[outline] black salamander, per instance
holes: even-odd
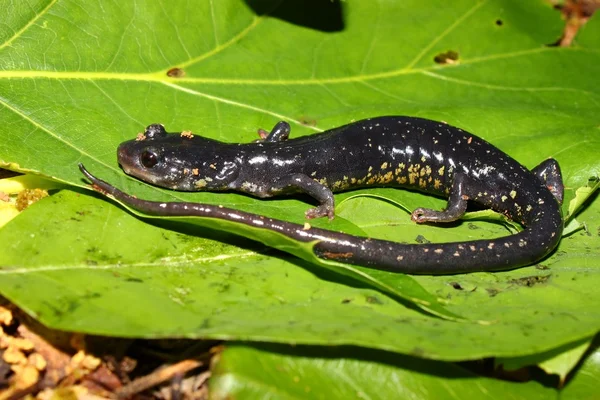
[[[379,117],[360,121],[309,136],[289,140],[290,125],[282,121],[256,142],[240,144],[225,143],[184,132],[180,134],[168,134],[162,125],[150,125],[137,139],[122,143],[118,149],[118,161],[126,173],[158,186],[183,191],[239,191],[263,198],[298,192],[307,193],[318,201],[318,207],[306,211],[306,217],[334,216],[334,192],[370,186],[394,186],[410,188],[449,198],[446,209],[441,211],[419,208],[413,211],[412,219],[418,223],[455,221],[464,215],[469,200],[502,213],[525,227],[520,233],[495,239],[436,244],[403,244],[313,228],[213,205],[184,202],[154,202],[137,199],[94,177],[80,164],[80,169],[96,188],[145,213],[164,216],[198,216],[228,220],[282,233],[293,239],[304,242],[315,241],[314,252],[319,258],[412,274],[439,274],[503,270],[533,264],[557,247],[563,228],[561,209],[563,186],[559,164],[553,159],[547,159],[531,171],[486,141],[458,128],[425,119],[410,117]]]

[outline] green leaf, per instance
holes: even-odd
[[[356,345],[441,360],[461,360],[495,356],[512,357],[543,352],[594,334],[600,320],[597,286],[580,273],[568,273],[572,268],[545,270],[526,269],[500,274],[477,274],[418,278],[429,291],[444,299],[449,310],[471,320],[453,321],[432,317],[363,283],[264,247],[184,220],[178,221],[155,220],[150,224],[133,216],[119,207],[107,207],[104,198],[64,190],[33,205],[0,230],[0,243],[5,243],[0,258],[0,293],[46,325],[57,329],[123,337],[177,337],[263,341],[305,344]],[[575,321],[565,325],[565,317]]]
[[[560,15],[544,2],[458,0],[453,2],[358,0],[342,3],[344,29],[333,32],[314,30],[285,19],[286,1],[259,2],[279,17],[256,15],[244,0],[200,1],[191,12],[187,2],[172,0],[167,8],[153,1],[81,4],[74,0],[0,1],[8,15],[0,29],[0,121],[4,127],[0,144],[0,162],[12,169],[31,171],[74,186],[86,187],[76,167],[79,161],[100,177],[141,198],[156,200],[187,200],[227,206],[300,223],[309,204],[298,198],[264,201],[236,194],[182,193],[158,189],[125,176],[117,164],[115,148],[152,122],[163,122],[170,131],[189,129],[205,136],[232,142],[254,141],[257,127],[269,128],[282,118],[292,123],[292,136],[306,135],[365,117],[388,114],[420,116],[445,121],[481,136],[531,168],[552,155],[561,163],[567,189],[565,205],[574,197],[574,190],[600,171],[599,146],[600,84],[599,17],[592,17],[573,48],[552,47],[562,32]],[[600,327],[600,251],[600,202],[592,200],[577,217],[589,227],[564,239],[555,253],[536,266],[501,273],[411,278],[436,297],[445,299],[447,310],[476,322],[443,321],[405,307],[371,287],[278,253],[260,254],[242,239],[180,223],[153,220],[154,228],[118,222],[126,214],[104,199],[84,207],[95,217],[81,218],[86,196],[64,195],[40,203],[3,228],[2,293],[44,322],[67,329],[127,336],[184,336],[317,343],[357,344],[438,359],[472,359],[496,355],[511,357],[538,353],[594,335]],[[407,225],[408,215],[382,201],[359,203],[363,212],[343,213],[357,198],[344,204],[336,221],[316,220],[314,226],[405,241],[491,238],[506,233],[504,226],[472,221],[448,228]],[[417,193],[376,189],[369,193],[392,199],[405,208],[443,206],[442,201]],[[213,241],[187,246],[188,236],[172,236],[174,230],[222,239],[234,247]],[[407,279],[373,270],[368,276],[396,288]],[[439,56],[453,51],[457,56],[453,63],[439,64]],[[168,76],[173,67],[183,69],[185,76]],[[193,249],[205,250],[207,258],[194,257]],[[179,257],[184,264],[169,264],[167,257]],[[322,18],[317,10],[309,10],[314,19]],[[68,213],[58,218],[59,205]],[[361,218],[372,211],[376,219]]]
[[[596,176],[590,178],[587,185],[579,188],[575,192],[575,197],[570,201],[568,209],[568,214],[565,218],[565,227],[563,232],[563,236],[567,236],[580,229],[586,229],[586,225],[577,221],[574,217],[579,211],[592,197],[600,187],[600,179]]]
[[[568,213],[566,219],[573,217],[582,207],[584,203],[588,201],[593,194],[600,189],[600,178],[596,176],[591,178],[590,178],[587,185],[579,188],[575,192],[575,196],[569,204]]]
[[[595,347],[587,356],[572,380],[566,384],[566,387],[561,391],[560,400],[592,400],[598,398],[598,387],[600,387],[600,349],[596,343]]]
[[[415,319],[414,333],[431,318],[358,281],[319,269],[298,259],[273,252],[259,245],[188,222],[154,221],[159,226],[153,226],[116,207],[106,207],[105,199],[64,190],[33,205],[0,230],[0,240],[8,244],[0,255],[0,292],[47,325],[58,329],[130,337],[168,337],[172,336],[258,340],[354,343],[369,346],[373,339],[372,326],[354,327],[351,334],[340,334],[358,321],[375,318],[388,332],[382,347],[410,352],[415,345],[403,342],[389,324],[405,325],[403,318]],[[402,284],[402,275],[397,275],[395,290],[405,287],[410,294],[415,290]],[[445,312],[437,303],[422,308]],[[306,307],[311,309],[311,318],[306,318]]]
[[[572,370],[581,360],[587,350],[589,349],[592,340],[591,338],[567,344],[543,353],[513,358],[500,358],[496,359],[496,365],[502,365],[504,370],[516,370],[524,367],[537,365],[548,374],[555,374],[559,376],[561,385]]]
[[[210,384],[211,398],[218,399],[241,398],[265,398],[273,396],[280,399],[375,399],[411,398],[426,399],[461,398],[494,399],[499,398],[522,399],[547,399],[556,395],[556,391],[535,382],[518,383],[502,381],[479,376],[459,366],[449,363],[428,361],[413,357],[394,355],[352,348],[341,349],[273,346],[261,346],[251,347],[247,345],[235,344],[227,346],[213,370]]]

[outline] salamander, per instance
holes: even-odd
[[[449,124],[414,117],[386,116],[362,120],[316,134],[290,139],[290,125],[282,120],[269,132],[262,131],[262,139],[247,143],[227,143],[199,136],[187,131],[178,134],[166,132],[161,124],[150,125],[134,140],[123,142],[118,148],[118,161],[126,173],[157,186],[184,191],[238,191],[262,198],[301,192],[311,195],[319,205],[307,211],[306,218],[334,217],[334,192],[373,186],[405,187],[448,198],[447,207],[441,211],[424,208],[415,209],[410,217],[417,223],[439,223],[455,221],[464,216],[469,200],[497,211],[524,226],[521,232],[500,238],[448,243],[408,244],[351,235],[297,224],[218,206],[188,202],[155,202],[138,199],[93,176],[80,164],[80,169],[97,189],[144,213],[167,216],[198,216],[228,220],[278,232],[298,241],[315,243],[312,251],[320,258],[410,274],[441,274],[504,270],[529,265],[545,257],[558,245],[563,227],[561,208],[564,190],[559,165],[554,159],[547,159],[530,171],[511,157],[481,138]]]

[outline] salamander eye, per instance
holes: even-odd
[[[158,162],[158,156],[155,152],[147,150],[146,150],[141,153],[140,160],[142,165],[147,168],[151,168],[155,166]]]

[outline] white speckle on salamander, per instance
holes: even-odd
[[[241,184],[241,188],[246,191],[253,193],[258,191],[258,185],[254,183],[246,181],[245,181]]]

